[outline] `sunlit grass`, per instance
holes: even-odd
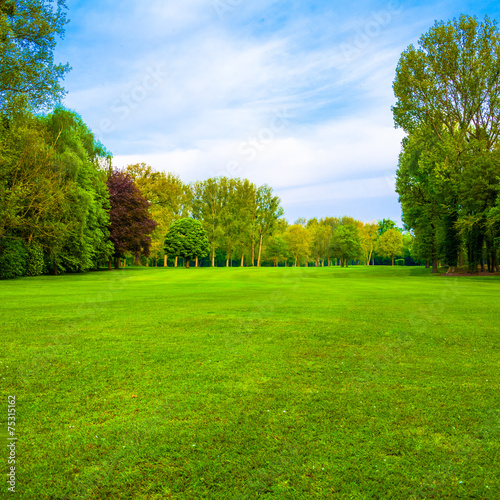
[[[151,499],[242,498],[498,498],[500,480],[499,383],[500,280],[496,278],[458,278],[433,276],[422,268],[351,268],[320,269],[134,269],[69,276],[30,278],[0,282],[0,296],[3,348],[1,356],[0,375],[6,414],[8,394],[17,395],[17,491],[20,499],[90,499],[123,498]]]

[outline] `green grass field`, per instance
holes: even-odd
[[[343,268],[241,269],[133,269],[65,276],[29,278],[0,282],[1,335],[0,376],[2,394],[4,474],[7,470],[6,425],[8,395],[16,395],[16,493],[21,499],[277,499],[342,498],[349,499],[500,498],[500,355],[500,278],[431,276],[425,268]],[[3,483],[0,498],[7,498],[7,483]]]

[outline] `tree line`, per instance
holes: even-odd
[[[458,266],[467,266],[470,272],[499,270],[500,227],[500,36],[496,22],[486,17],[483,22],[467,15],[449,22],[438,22],[420,38],[418,48],[411,46],[402,54],[397,67],[394,89],[397,102],[393,109],[395,125],[408,133],[402,145],[397,174],[397,189],[402,207],[405,226],[414,233],[416,255],[433,262],[433,271],[437,270],[439,260],[452,269]]]
[[[175,222],[189,217],[199,222],[208,243],[208,254],[204,265],[232,265],[236,259],[241,266],[268,263],[291,265],[330,264],[337,258],[342,265],[361,259],[369,263],[375,248],[378,226],[360,223],[349,218],[302,221],[289,225],[284,219],[280,201],[268,185],[258,186],[245,179],[214,178],[185,185],[176,175],[156,171],[144,164],[130,165],[123,171],[112,170],[112,154],[97,140],[79,115],[57,104],[65,93],[60,81],[70,69],[67,64],[55,64],[53,55],[56,39],[63,36],[67,21],[65,0],[2,0],[0,7],[0,277],[33,276],[43,273],[82,272],[114,264],[117,268],[127,255],[136,263],[169,264],[165,236]],[[399,252],[401,237],[399,231],[391,252],[380,247],[378,251],[393,256]],[[173,265],[177,265],[177,255],[171,255]]]
[[[150,203],[150,212],[158,226],[151,232],[150,260],[144,260],[145,264],[168,266],[169,252],[176,266],[176,255],[171,251],[165,251],[165,236],[174,220],[191,218],[200,222],[208,239],[209,253],[200,265],[250,266],[273,265],[347,265],[351,262],[373,263],[375,255],[392,259],[405,254],[409,257],[408,261],[413,263],[410,256],[413,238],[410,234],[403,234],[392,220],[384,220],[379,222],[364,223],[347,216],[305,220],[301,219],[290,225],[286,220],[279,199],[268,185],[258,186],[246,179],[218,177],[186,184],[174,175],[154,170],[146,164],[134,164],[127,167],[120,175],[130,176]],[[120,257],[116,257],[115,266],[119,265]],[[140,259],[138,253],[134,259],[138,263]]]
[[[208,240],[208,257],[198,265],[221,265],[221,257],[225,266],[298,265],[347,265],[351,261],[370,263],[375,252],[393,258],[402,254],[405,237],[407,249],[411,247],[411,237],[400,232],[392,221],[366,224],[349,217],[300,220],[293,224],[286,222],[279,199],[268,185],[258,186],[248,180],[221,177],[185,184],[176,175],[156,170],[144,164],[129,165],[125,170],[112,169],[110,155],[76,113],[59,107],[45,117],[27,113],[5,120],[0,132],[2,151],[0,198],[0,275],[4,278],[45,273],[80,272],[114,265],[117,269],[128,255],[137,264],[168,265],[169,252],[165,248],[165,236],[174,222],[188,218],[198,221]],[[180,255],[169,253],[175,266]]]
[[[268,185],[258,186],[246,179],[219,177],[186,184],[176,175],[155,170],[144,164],[130,165],[122,171],[112,169],[112,154],[97,140],[78,114],[57,105],[64,93],[60,82],[70,67],[54,63],[53,52],[57,37],[63,36],[66,20],[64,0],[0,0],[0,278],[46,273],[81,272],[106,266],[120,267],[125,258],[148,265],[177,265],[178,257],[195,259],[195,265],[257,266],[266,265],[347,265],[351,262],[369,264],[388,257],[394,266],[396,257],[403,257],[406,263],[432,262],[435,272],[440,261],[449,266],[468,265],[470,270],[498,270],[500,223],[500,163],[498,142],[500,133],[500,38],[496,24],[486,18],[483,23],[466,16],[448,23],[438,23],[420,39],[420,49],[411,46],[401,55],[393,88],[398,102],[393,108],[395,124],[407,132],[399,159],[397,182],[406,233],[389,220],[365,223],[347,217],[299,220],[290,225],[285,219],[279,199]],[[207,243],[194,251],[185,232],[195,226],[178,221],[196,220],[197,240]],[[183,240],[180,245],[172,231],[177,228]]]

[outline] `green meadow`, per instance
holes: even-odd
[[[500,279],[496,277],[451,277],[430,275],[424,268],[338,268],[130,269],[74,275],[28,278],[0,282],[1,335],[0,380],[3,396],[3,464],[7,471],[6,424],[8,396],[16,395],[16,497],[24,499],[294,499],[317,498],[373,499],[500,499],[500,355]],[[1,497],[8,494],[5,482]]]

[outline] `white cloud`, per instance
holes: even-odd
[[[393,102],[392,83],[399,54],[443,12],[451,10],[443,3],[416,9],[401,4],[401,10],[386,14],[396,4],[388,2],[336,5],[324,8],[323,3],[221,0],[232,7],[219,17],[213,0],[153,0],[147,3],[131,0],[118,3],[104,0],[98,4],[86,3],[71,16],[74,28],[63,43],[62,60],[69,59],[74,69],[68,77],[68,106],[79,111],[86,122],[115,155],[115,166],[145,162],[158,169],[175,172],[186,182],[221,175],[245,176],[257,184],[270,184],[292,204],[303,202],[309,211],[333,192],[338,200],[364,200],[374,196],[397,197],[388,183],[368,179],[391,179],[396,169],[402,133],[393,129],[390,107]],[[284,111],[288,118],[283,122],[275,122],[276,114]]]

